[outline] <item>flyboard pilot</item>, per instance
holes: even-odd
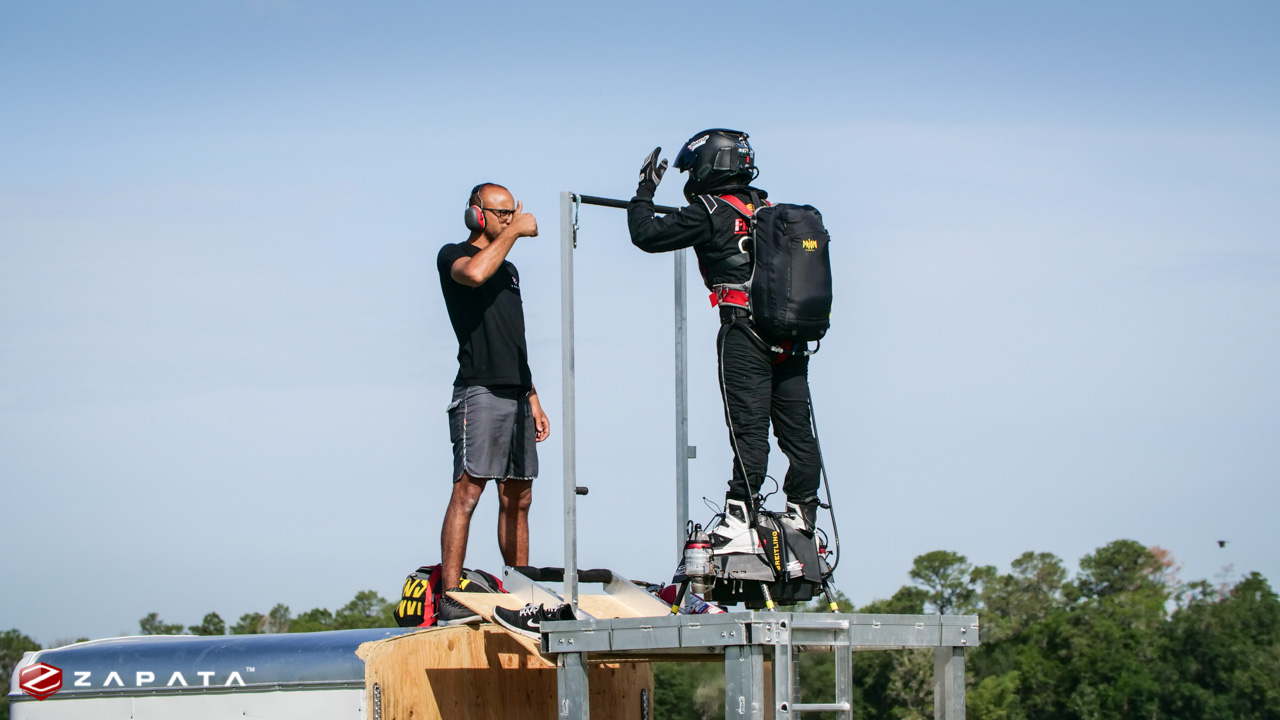
[[[661,148],[657,148],[644,160],[636,193],[628,205],[629,232],[633,245],[650,254],[693,247],[705,285],[714,295],[721,321],[716,343],[719,382],[733,457],[732,472],[725,498],[723,520],[711,531],[711,544],[717,553],[756,552],[757,541],[752,535],[753,499],[759,492],[767,470],[770,424],[790,463],[782,488],[787,500],[783,521],[813,538],[815,525],[821,465],[819,447],[810,423],[809,354],[778,347],[777,341],[763,336],[748,305],[748,282],[753,278],[753,264],[744,242],[753,230],[752,213],[767,204],[767,192],[752,185],[759,172],[746,132],[715,128],[694,135],[680,149],[674,167],[689,174],[683,190],[687,205],[673,213],[655,217],[653,197],[669,163],[658,160]]]

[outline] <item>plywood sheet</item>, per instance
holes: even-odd
[[[579,595],[579,607],[597,619],[628,618],[649,617],[653,614],[638,610],[626,604],[617,597],[605,594],[607,595]]]
[[[579,607],[596,619],[632,618],[652,616],[651,614],[632,607],[615,596],[606,594],[581,594],[579,598]],[[450,596],[479,614],[487,621],[491,621],[494,607],[502,607],[519,610],[528,602],[514,595],[450,592]]]
[[[501,607],[516,610],[523,608],[528,601],[513,594],[497,593],[448,592],[449,596],[477,613],[488,622],[492,622],[494,608]]]

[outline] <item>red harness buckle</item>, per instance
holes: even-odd
[[[749,297],[747,293],[741,290],[726,288],[718,288],[711,293],[710,301],[713,308],[721,304],[738,307],[747,308],[749,303]]]

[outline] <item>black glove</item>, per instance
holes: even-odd
[[[639,181],[640,185],[649,184],[652,189],[656,189],[667,169],[668,165],[668,161],[664,158],[659,164],[658,157],[661,151],[661,147],[657,147],[646,159],[640,171]]]

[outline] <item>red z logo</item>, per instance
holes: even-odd
[[[58,691],[62,685],[62,670],[42,662],[22,669],[19,674],[19,686],[22,691],[39,700],[44,700]]]

